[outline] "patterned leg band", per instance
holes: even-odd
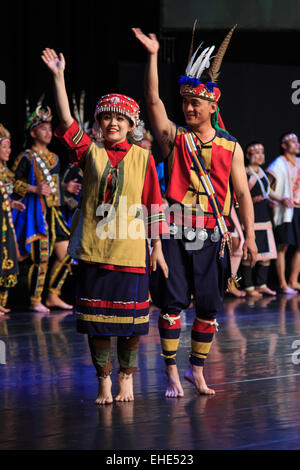
[[[105,378],[109,376],[111,372],[112,368],[112,364],[110,358],[110,337],[106,337],[94,336],[88,335],[88,342],[91,354],[92,361],[95,368],[97,372],[97,378]]]
[[[30,267],[28,276],[28,280],[30,300],[33,303],[40,303],[42,299],[42,295],[44,287],[48,264],[48,239],[41,239],[36,241],[32,244],[31,251],[31,258],[33,263]]]
[[[212,343],[215,330],[218,331],[218,324],[216,319],[212,320],[201,319],[196,317],[193,324],[192,328],[191,337],[191,343],[192,349],[190,357],[190,363],[199,366],[203,366],[206,358],[210,350]]]
[[[54,272],[51,274],[49,282],[49,292],[55,294],[60,295],[62,287],[69,272],[71,272],[71,267],[70,265],[71,257],[67,254],[64,258],[58,265]]]
[[[134,367],[134,363],[136,362],[137,354],[138,347],[140,338],[139,336],[134,336],[130,337],[118,337],[117,346],[118,359],[120,366],[120,372],[129,375],[136,371],[138,367]]]
[[[181,329],[181,322],[180,315],[174,315],[162,312],[159,317],[158,324],[161,342],[162,352],[161,356],[164,357],[166,365],[172,365],[176,364],[176,356],[178,348]]]

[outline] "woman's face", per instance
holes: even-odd
[[[247,153],[247,157],[249,161],[250,165],[256,165],[260,166],[264,164],[265,160],[264,147],[261,145],[256,145],[254,149],[250,149]]]
[[[6,162],[9,160],[9,157],[11,153],[11,144],[10,140],[6,140],[1,143],[0,144],[0,161],[1,163]]]
[[[132,129],[132,125],[130,120],[125,116],[121,114],[113,112],[105,112],[100,114],[100,126],[104,139],[110,143],[115,144],[120,143],[126,140],[128,132]]]

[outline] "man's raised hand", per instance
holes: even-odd
[[[156,36],[155,34],[149,34],[149,36],[145,35],[140,28],[132,28],[132,30],[136,37],[143,45],[150,55],[151,54],[157,54],[160,46]]]
[[[49,48],[45,48],[47,49],[44,49],[41,57],[43,61],[54,76],[58,76],[60,74],[64,72],[65,66],[65,60],[63,55],[61,52],[58,56],[55,50]]]

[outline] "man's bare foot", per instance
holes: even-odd
[[[50,313],[50,309],[46,307],[46,306],[41,303],[31,303],[30,308],[30,310],[40,313]]]
[[[253,290],[247,290],[246,292],[247,296],[258,299],[262,297],[262,293],[259,292],[255,289],[251,289]]]
[[[257,287],[256,290],[260,293],[270,295],[276,295],[276,291],[271,290],[268,286],[263,286],[265,287]]]
[[[165,393],[165,397],[172,398],[179,398],[184,396],[184,393],[180,380],[177,367],[176,365],[168,365],[166,371],[168,382],[167,388]]]
[[[185,373],[184,378],[195,386],[197,390],[200,394],[209,395],[215,395],[215,391],[212,389],[208,388],[205,380],[203,374],[203,367],[198,366],[190,365],[186,372]]]
[[[132,373],[128,375],[122,372],[120,372],[118,376],[118,382],[119,390],[118,394],[115,398],[115,401],[123,402],[127,402],[134,401],[133,386],[133,378]]]
[[[111,393],[112,383],[110,376],[106,377],[98,377],[99,386],[98,387],[98,395],[96,401],[95,399],[95,404],[100,405],[109,404],[113,403],[113,398]]]
[[[49,293],[46,302],[46,306],[49,307],[54,307],[65,310],[72,310],[73,308],[73,306],[66,303],[60,298],[57,294]]]

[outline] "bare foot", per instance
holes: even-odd
[[[246,292],[242,290],[240,290],[236,288],[231,288],[229,289],[228,287],[227,292],[235,296],[236,297],[244,297],[246,296]]]
[[[288,294],[286,295],[292,294],[296,294],[297,292],[297,290],[293,289],[287,285],[286,286],[280,287],[280,288],[279,292],[283,294]]]
[[[276,295],[276,291],[271,290],[268,286],[264,286],[266,287],[257,287],[257,291],[263,294],[272,295]]]
[[[40,313],[50,313],[50,309],[46,307],[46,306],[41,303],[31,303],[30,308],[30,310]]]
[[[288,286],[294,290],[300,290],[300,283],[296,282],[289,282]]]
[[[112,383],[110,376],[106,377],[98,377],[99,386],[98,387],[98,395],[96,401],[95,399],[95,404],[100,405],[109,404],[113,403],[113,398],[111,393]]]
[[[255,289],[251,290],[246,291],[247,295],[247,296],[258,299],[262,297],[262,293],[259,292]]]
[[[205,380],[203,374],[203,367],[198,366],[190,365],[186,372],[184,376],[185,379],[190,382],[195,386],[197,390],[200,394],[209,395],[215,395],[215,391],[212,389],[208,388]]]
[[[10,312],[10,309],[8,309],[0,305],[0,316],[6,315],[5,314]]]
[[[60,298],[57,294],[49,293],[46,302],[46,306],[49,307],[56,307],[60,309],[67,310],[72,310],[73,308],[73,306],[66,303],[61,299]]]
[[[169,398],[179,398],[184,396],[184,393],[180,380],[177,367],[176,365],[168,365],[167,368],[166,372],[168,381],[167,390],[166,388],[165,396]]]
[[[120,372],[118,376],[119,394],[115,397],[115,401],[123,402],[127,402],[134,401],[133,386],[133,379],[132,374],[128,375],[122,372]]]

